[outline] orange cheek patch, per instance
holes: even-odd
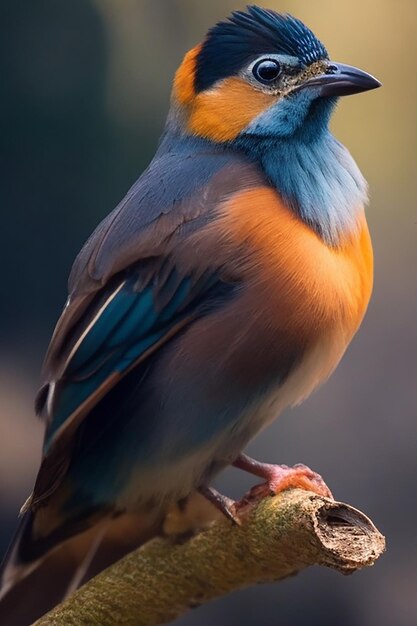
[[[198,94],[190,106],[188,125],[189,130],[194,134],[219,142],[223,142],[235,139],[240,132],[251,123],[253,119],[275,103],[278,98],[256,90],[241,79],[236,77],[232,77],[224,80],[211,90]]]

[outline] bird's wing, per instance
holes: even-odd
[[[179,158],[171,154],[156,161],[139,180],[116,209],[97,228],[77,258],[70,277],[69,287],[70,297],[55,330],[45,361],[45,383],[38,396],[37,409],[47,420],[43,462],[37,480],[32,504],[48,497],[60,483],[68,468],[74,433],[90,410],[124,375],[154,352],[204,311],[213,299],[221,299],[232,287],[215,262],[215,252],[201,271],[201,261],[194,263],[195,252],[191,249],[186,252],[187,262],[177,265],[177,248],[186,248],[188,235],[215,217],[218,204],[241,188],[259,184],[259,175],[251,166],[217,153],[208,153],[192,158]]]

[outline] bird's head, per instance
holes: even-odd
[[[370,75],[356,68],[331,61],[324,46],[306,26],[296,18],[251,5],[246,12],[235,11],[227,21],[219,23],[210,30],[202,43],[189,51],[175,76],[172,106],[177,113],[175,117],[188,133],[221,143],[231,142],[247,136],[285,138],[307,129],[314,132],[326,127],[334,103],[339,96],[357,93],[378,87],[380,83]]]

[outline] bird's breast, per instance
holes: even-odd
[[[327,378],[340,359],[362,320],[371,294],[373,269],[371,242],[363,211],[360,211],[355,231],[348,233],[338,247],[330,247],[289,208],[282,201],[272,188],[260,187],[239,192],[226,200],[219,209],[218,219],[206,228],[199,243],[205,262],[215,249],[217,262],[222,262],[231,275],[241,279],[243,284],[240,295],[229,307],[221,322],[224,339],[233,338],[227,347],[223,344],[223,358],[228,360],[227,369],[245,384],[270,382],[276,380],[281,397],[284,386],[288,386],[285,405],[298,402],[310,393],[314,387]]]

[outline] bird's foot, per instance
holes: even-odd
[[[297,488],[307,490],[322,496],[333,499],[332,493],[320,475],[305,465],[299,464],[289,467],[285,465],[278,465],[263,463],[257,461],[241,453],[233,464],[234,466],[247,472],[265,479],[268,482],[254,486],[242,500],[247,502],[256,498],[257,499],[273,494],[277,494],[285,490],[292,488]]]
[[[226,518],[239,525],[242,524],[236,512],[236,502],[230,498],[222,494],[211,487],[205,486],[201,486],[198,490],[201,495],[202,495],[218,509]]]
[[[266,480],[266,482],[252,487],[238,503],[210,487],[202,485],[197,491],[228,519],[239,525],[242,524],[243,517],[247,511],[247,507],[265,497],[277,494],[288,489],[297,488],[312,492],[320,496],[327,497],[333,499],[332,493],[320,475],[305,465],[299,464],[289,467],[285,465],[268,464],[259,462],[241,453],[232,465],[236,467]]]

